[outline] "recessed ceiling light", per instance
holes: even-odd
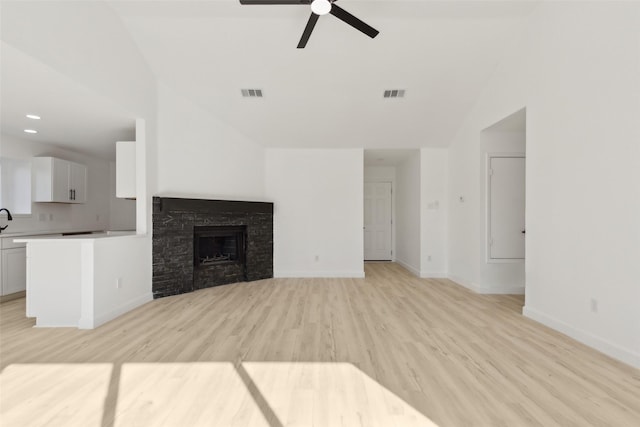
[[[36,130],[30,129],[25,129],[24,131],[25,133],[36,134],[37,132]]]
[[[31,114],[27,114],[26,117],[32,119],[36,120],[40,120],[41,118],[40,116]]]

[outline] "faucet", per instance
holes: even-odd
[[[6,211],[7,215],[7,220],[10,221],[13,219],[11,214],[9,210],[5,208],[1,208],[3,209],[0,209],[0,214],[2,211]],[[7,225],[3,227],[0,227],[0,233],[8,227],[8,225]]]

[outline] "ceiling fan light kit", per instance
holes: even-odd
[[[331,3],[327,0],[313,0],[311,4],[311,8],[312,12],[318,15],[324,15],[329,13],[331,9]]]
[[[242,5],[311,5],[311,15],[306,25],[297,47],[303,49],[306,45],[319,17],[329,13],[370,37],[375,38],[380,32],[340,7],[334,4],[338,0],[239,0]]]

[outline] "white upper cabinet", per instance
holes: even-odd
[[[87,173],[86,166],[65,160],[52,157],[34,157],[32,163],[33,201],[38,202],[81,203],[86,203],[86,181]]]
[[[71,203],[86,203],[86,189],[87,171],[86,166],[78,163],[69,162],[70,166],[69,173],[69,188],[71,191],[72,198]]]
[[[121,198],[136,198],[136,164],[136,147],[135,142],[127,141],[120,141],[116,143],[116,197]]]

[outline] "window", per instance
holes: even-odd
[[[31,215],[31,164],[29,159],[19,159],[0,157],[0,208],[6,208],[16,215],[24,214]]]

